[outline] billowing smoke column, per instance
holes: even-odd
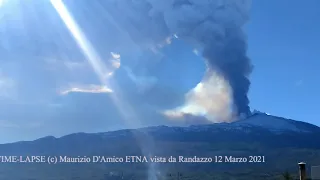
[[[203,56],[208,60],[209,66],[223,76],[229,83],[232,89],[233,98],[233,102],[235,106],[235,110],[238,114],[242,114],[246,115],[250,114],[249,101],[247,95],[249,89],[250,83],[248,76],[250,74],[252,67],[249,59],[246,55],[246,42],[241,33],[240,29],[226,29],[225,37],[221,37],[221,41],[217,48],[216,43],[210,43],[206,44],[204,48]]]
[[[190,43],[200,50],[201,50],[208,69],[208,76],[204,78],[203,83],[208,83],[210,78],[210,74],[215,74],[223,78],[232,89],[227,91],[232,97],[233,108],[231,107],[234,114],[238,115],[243,114],[247,115],[250,113],[249,102],[247,95],[250,84],[248,77],[251,72],[252,68],[250,61],[246,54],[247,49],[246,38],[243,32],[242,28],[248,19],[248,14],[251,4],[251,0],[123,0],[119,1],[109,1],[114,4],[109,8],[109,12],[116,20],[118,24],[122,24],[125,29],[128,30],[133,40],[138,44],[142,44],[147,46],[162,47],[162,42],[168,42],[168,37],[176,36],[185,41]],[[211,99],[209,97],[201,99]]]

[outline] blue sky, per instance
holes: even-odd
[[[122,128],[132,128],[142,126],[165,124],[178,125],[203,122],[204,118],[196,116],[186,116],[181,120],[172,120],[162,113],[169,109],[172,110],[185,104],[185,95],[201,81],[205,73],[206,67],[201,54],[201,45],[173,35],[168,40],[169,31],[161,25],[162,21],[156,20],[151,22],[143,12],[145,7],[143,3],[133,7],[118,1],[116,9],[109,6],[100,6],[107,1],[97,1],[87,5],[88,1],[66,1],[66,6],[83,34],[78,36],[87,40],[81,48],[70,31],[77,32],[76,27],[67,28],[60,11],[60,16],[49,1],[21,1],[17,0],[7,1],[3,0],[0,16],[0,41],[1,45],[0,70],[0,143],[21,140],[29,140],[48,135],[59,136],[76,132],[99,132]],[[318,67],[320,66],[320,23],[316,17],[320,17],[320,2],[316,0],[300,1],[281,1],[272,0],[268,1],[254,1],[250,11],[250,19],[244,28],[248,38],[248,54],[254,66],[254,70],[250,77],[251,85],[249,96],[251,108],[275,115],[320,125],[318,110],[320,83]],[[189,14],[183,13],[183,18],[187,17],[192,21],[198,18],[191,10]],[[227,18],[239,20],[237,14],[230,14]],[[91,49],[88,56],[82,49]],[[174,23],[168,22],[172,28],[176,28]],[[167,7],[155,4],[159,9]],[[203,110],[192,106],[198,112]]]
[[[320,67],[320,23],[317,19],[320,15],[320,2],[316,0],[300,1],[286,1],[272,1],[254,1],[251,13],[251,21],[248,25],[247,29],[249,49],[248,53],[252,60],[255,68],[251,77],[252,83],[250,91],[251,106],[276,115],[308,122],[320,125],[318,109],[320,86],[319,72],[318,67]]]

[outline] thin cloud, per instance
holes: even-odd
[[[112,52],[110,53],[113,59],[120,59],[121,55],[120,57],[120,54]]]
[[[13,95],[12,93],[14,90],[15,85],[15,81],[12,79],[3,75],[0,72],[0,97],[4,97],[7,98],[12,96]]]
[[[13,128],[17,129],[24,128],[37,128],[43,125],[42,123],[38,122],[34,122],[27,124],[23,124],[23,125],[19,123],[17,123],[7,120],[0,120],[0,128]]]
[[[121,61],[121,55],[117,53],[111,52],[110,53],[111,57],[110,62],[111,60],[111,64],[114,69],[111,73],[110,71],[109,74],[112,74],[116,69],[120,68],[121,63],[120,59]]]
[[[89,67],[87,63],[83,61],[75,61],[66,59],[60,60],[53,58],[45,58],[44,61],[47,65],[46,67],[47,69],[59,71],[64,70],[73,71],[85,68],[88,68],[89,70]]]
[[[133,70],[128,67],[124,67],[125,70],[129,78],[135,83],[138,88],[140,92],[143,92],[151,88],[157,83],[158,79],[156,77],[150,76],[139,76],[133,73],[132,71]]]
[[[199,56],[199,51],[197,49],[193,49],[193,53],[198,56]]]
[[[120,61],[116,60],[112,60],[112,62],[111,62],[113,67],[117,69],[119,68],[121,64],[120,65]]]
[[[81,62],[69,61],[65,61],[64,64],[69,70],[73,70],[81,68],[86,67],[86,66],[85,62]]]
[[[4,120],[0,120],[0,127],[3,128],[18,128],[21,127],[17,124],[10,122],[12,121]]]
[[[295,86],[299,86],[303,85],[303,80],[300,80],[295,82]]]
[[[114,92],[111,89],[105,86],[97,85],[83,85],[79,86],[74,87],[76,86],[74,86],[69,88],[65,90],[60,92],[61,95],[66,95],[72,92],[85,93],[109,93]]]

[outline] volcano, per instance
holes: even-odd
[[[31,141],[24,141],[0,145],[0,152],[2,156],[6,155],[25,156],[29,155],[86,157],[95,156],[122,157],[137,155],[138,156],[146,156],[146,148],[148,149],[147,156],[153,156],[169,158],[182,156],[187,157],[203,157],[230,156],[239,157],[260,156],[265,158],[265,162],[261,163],[161,163],[156,164],[158,170],[162,177],[167,173],[174,173],[181,172],[186,177],[193,179],[200,177],[204,179],[220,178],[227,179],[274,179],[280,177],[285,170],[297,174],[297,163],[302,161],[307,162],[307,168],[320,164],[320,128],[316,125],[266,114],[267,113],[256,112],[247,118],[231,123],[222,123],[202,125],[194,125],[187,127],[156,126],[137,129],[128,129],[99,133],[76,133],[58,138],[50,136]],[[140,177],[137,179],[148,179],[148,175],[151,165],[150,163],[89,163],[83,164],[79,163],[67,164],[62,163],[53,165],[32,163],[27,164],[19,163],[0,163],[1,178],[16,180],[25,178],[34,179],[110,179],[110,174],[123,174],[128,177]]]

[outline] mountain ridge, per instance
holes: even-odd
[[[210,172],[212,177],[221,177],[242,179],[274,179],[286,170],[295,171],[297,167],[297,162],[306,161],[308,166],[320,164],[320,127],[311,124],[264,114],[258,114],[237,122],[201,125],[193,125],[186,127],[155,126],[136,129],[126,129],[114,131],[95,133],[75,133],[60,137],[48,136],[31,141],[23,141],[7,144],[0,144],[0,155],[28,156],[26,155],[65,156],[75,157],[80,156],[106,156],[111,157],[139,156],[151,153],[159,157],[179,156],[192,157],[196,156],[200,157],[231,156],[238,157],[263,156],[267,159],[265,163],[255,164],[248,163],[244,164],[231,163],[213,164],[182,163],[170,164],[158,164],[159,171],[181,172],[190,177],[195,171],[198,176],[205,172]],[[25,172],[25,176],[38,180],[56,177],[56,179],[110,179],[104,175],[109,172],[121,172],[132,173],[138,176],[148,173],[148,164],[134,164],[129,163],[115,164],[88,164],[83,166],[79,164],[49,165],[19,165],[15,166],[0,162],[0,170],[14,167],[14,171],[2,170],[2,177],[9,177],[18,176],[16,171]],[[281,121],[282,126],[289,122],[290,128],[275,131],[270,123],[260,124],[261,119],[266,120],[266,118],[276,122]],[[44,173],[29,173],[34,169],[39,169]],[[100,174],[99,178],[91,176],[93,171],[95,175]],[[270,174],[270,177],[266,178],[264,174]],[[293,126],[304,131],[297,131]],[[24,178],[7,178],[20,180]]]
[[[223,127],[237,129],[238,125],[245,127],[246,125],[254,127],[260,127],[267,130],[274,130],[273,127],[267,127],[263,125],[265,124],[260,125],[254,122],[261,117],[267,117],[270,119],[275,119],[278,121],[284,121],[290,123],[295,126],[300,126],[300,130],[285,128],[282,130],[301,132],[305,133],[318,132],[320,133],[320,127],[316,125],[306,122],[291,119],[283,118],[285,117],[276,116],[260,112],[256,112],[244,119],[228,123],[215,123],[207,124],[191,125],[183,127],[184,126],[170,126],[166,125],[152,126],[137,128],[130,128],[122,129],[111,131],[91,133],[82,132],[78,132],[58,137],[52,136],[51,135],[39,138],[34,140],[24,141],[20,141],[8,143],[0,144],[1,145],[12,144],[16,143],[29,142],[37,141],[50,140],[71,137],[69,136],[84,135],[93,135],[119,133],[129,131],[145,131],[149,132],[149,131],[162,129],[163,131],[165,128],[178,129],[188,129],[193,130],[196,128],[201,128],[198,130],[202,130],[206,129],[206,127],[211,129],[218,128],[225,128]],[[254,118],[256,118],[252,121],[249,121]],[[265,118],[264,121],[268,121]],[[308,129],[303,131],[302,129]]]

